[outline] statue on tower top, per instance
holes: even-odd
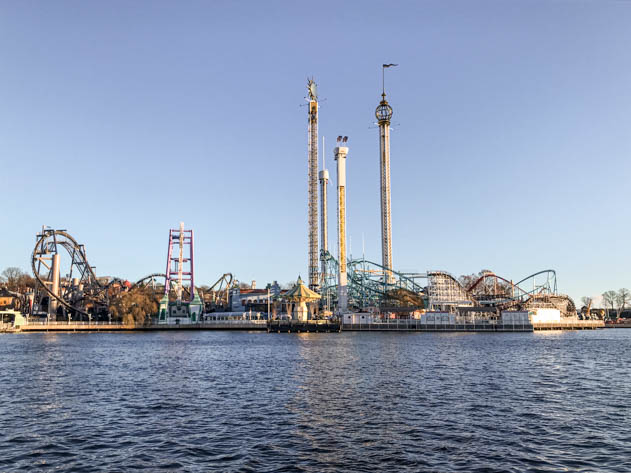
[[[307,87],[309,95],[309,99],[312,101],[317,101],[317,89],[316,84],[313,78],[309,79],[308,80]]]

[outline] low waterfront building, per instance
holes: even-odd
[[[547,308],[538,308],[529,311],[529,318],[532,323],[557,323],[561,321],[561,314],[559,309]]]
[[[14,293],[5,288],[0,288],[0,310],[11,309],[15,309],[18,299]]]
[[[276,280],[273,283],[268,285],[265,289],[247,288],[243,288],[235,287],[230,290],[230,311],[237,312],[247,310],[263,310],[263,306],[266,306],[268,302],[268,297],[270,302],[278,299],[282,292],[280,286]]]
[[[203,310],[203,303],[196,290],[192,301],[182,301],[178,302],[169,300],[168,294],[165,294],[160,302],[158,316],[158,320],[160,324],[186,324],[197,323],[200,321]]]
[[[376,322],[374,315],[369,313],[344,313],[343,316],[343,324],[368,324]]]
[[[504,324],[530,324],[530,316],[528,311],[501,311],[501,322]]]

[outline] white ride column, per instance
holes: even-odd
[[[346,159],[348,152],[348,147],[344,146],[339,146],[334,149],[337,165],[337,203],[338,251],[338,312],[341,314],[345,313],[348,309],[347,274],[346,235]]]

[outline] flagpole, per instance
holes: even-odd
[[[382,65],[382,93],[385,94],[385,67],[386,66]]]
[[[396,66],[399,64],[382,64],[382,92],[385,97],[385,68],[388,67]]]

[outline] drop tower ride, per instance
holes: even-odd
[[[390,123],[393,113],[392,107],[388,103],[386,99],[385,86],[385,68],[396,66],[396,64],[382,64],[382,99],[377,108],[375,114],[378,121],[380,141],[380,177],[381,199],[382,261],[382,265],[385,271],[384,278],[384,282],[390,283],[393,279],[392,272],[393,267],[392,258],[391,199],[390,158]]]
[[[308,288],[316,292],[319,288],[319,267],[318,216],[318,102],[316,85],[313,79],[309,79],[307,84],[309,105],[308,112],[308,215],[309,241],[308,264]]]

